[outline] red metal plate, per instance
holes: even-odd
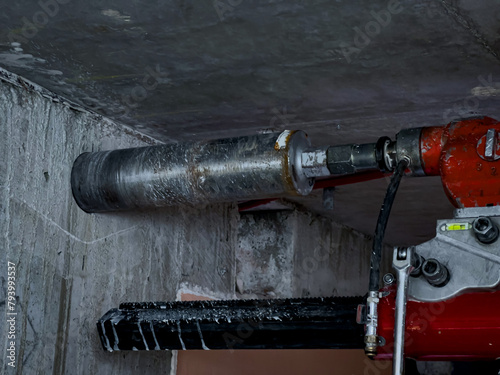
[[[409,301],[407,305],[405,351],[405,356],[420,360],[494,360],[500,357],[500,291],[494,292],[481,292],[465,294],[443,302],[429,303]],[[392,359],[395,301],[396,292],[394,286],[383,290],[390,291],[389,295],[381,299],[379,306],[379,335],[386,339],[386,345],[379,348],[377,359]]]

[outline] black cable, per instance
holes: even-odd
[[[408,160],[401,160],[398,164],[392,177],[385,196],[378,219],[375,234],[371,256],[369,291],[378,291],[380,287],[380,266],[382,253],[383,241],[392,206],[400,183],[408,164]]]

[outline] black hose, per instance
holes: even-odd
[[[408,160],[401,160],[398,164],[389,184],[383,204],[378,218],[371,256],[370,276],[369,285],[369,291],[378,291],[380,287],[380,266],[382,253],[383,241],[387,225],[394,200],[401,181],[408,164]]]

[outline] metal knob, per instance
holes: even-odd
[[[448,282],[450,278],[450,274],[447,268],[437,260],[432,258],[425,261],[422,266],[422,272],[427,281],[432,285],[436,287],[441,287],[445,286]]]

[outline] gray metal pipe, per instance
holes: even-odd
[[[204,142],[197,142],[185,144],[171,144],[147,147],[88,153],[81,154],[76,160],[72,169],[71,182],[74,197],[79,206],[86,212],[101,212],[166,206],[180,204],[196,205],[215,202],[225,202],[291,195],[307,195],[313,188],[314,178],[307,177],[302,166],[302,152],[310,147],[310,143],[303,131],[286,131],[282,133],[265,134]]]

